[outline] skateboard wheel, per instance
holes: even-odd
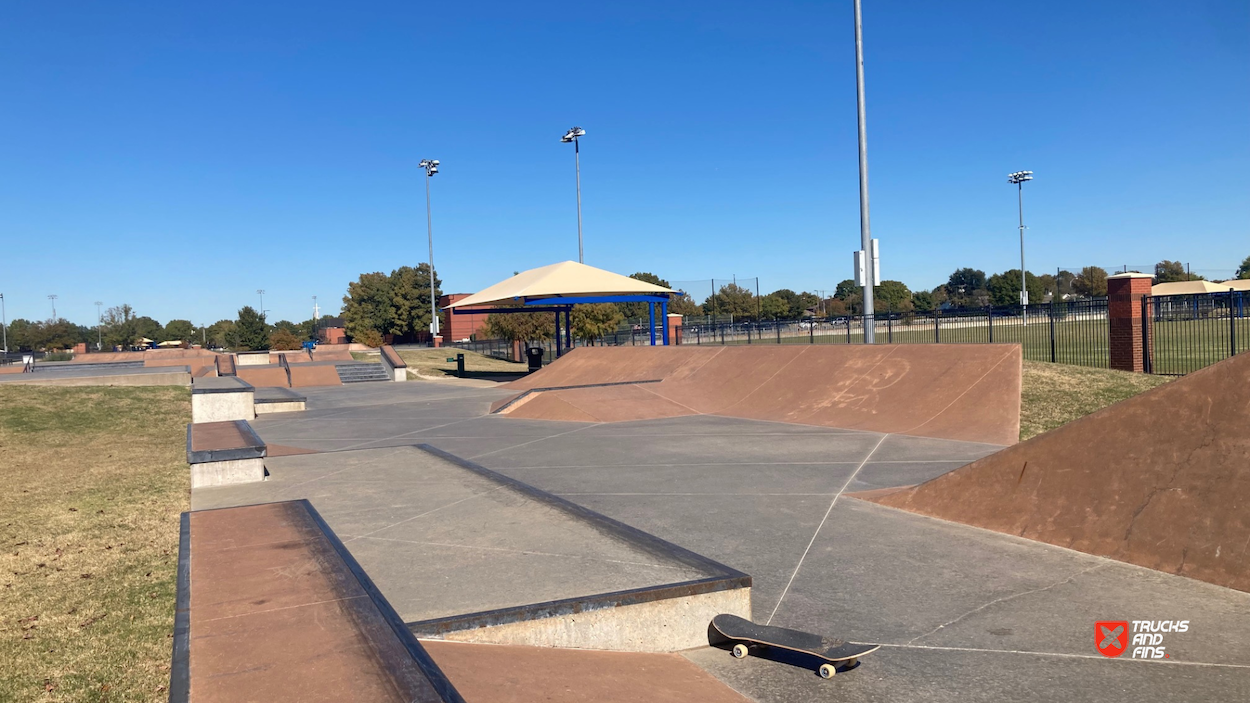
[[[831,664],[826,663],[821,665],[819,668],[819,674],[822,678],[829,679],[834,677],[836,673],[836,668]]]
[[[735,658],[745,658],[748,654],[748,649],[747,645],[739,643],[734,645],[732,649],[732,653]]]
[[[849,668],[854,667],[857,665],[858,659],[856,658],[850,658],[847,662],[847,667]]]

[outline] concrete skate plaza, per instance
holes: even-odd
[[[808,668],[755,657],[735,661],[726,651],[702,646],[680,654],[737,691],[759,701],[1239,700],[1250,692],[1250,594],[1040,543],[885,507],[855,498],[852,493],[921,483],[999,450],[999,445],[698,414],[618,423],[562,422],[491,415],[490,406],[517,395],[515,390],[452,381],[308,388],[306,412],[258,417],[251,424],[266,443],[322,452],[269,459],[267,482],[194,490],[193,509],[306,498],[314,505],[406,622],[696,578],[687,565],[662,563],[618,544],[609,550],[555,519],[520,520],[515,539],[496,544],[472,543],[472,525],[502,509],[489,492],[433,479],[416,444],[429,445],[602,514],[751,576],[754,620],[885,646],[852,671],[825,682]],[[1167,640],[1168,661],[1105,659],[1093,646],[1095,620],[1190,620],[1189,632]],[[431,645],[435,661],[444,652],[459,645]],[[441,577],[415,580],[433,564]],[[474,676],[489,680],[491,668],[479,668]]]

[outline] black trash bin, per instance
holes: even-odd
[[[529,373],[541,369],[544,352],[544,347],[527,347],[526,352]]]

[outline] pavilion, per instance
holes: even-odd
[[[660,307],[662,326],[662,344],[668,345],[667,307],[670,296],[682,294],[664,287],[572,261],[566,261],[522,272],[444,307],[453,314],[481,313],[484,306],[499,306],[489,309],[490,313],[554,312],[556,316],[557,358],[565,348],[562,337],[571,345],[571,308],[577,304],[647,302],[651,345],[656,345],[656,305]],[[560,334],[562,314],[564,335]]]

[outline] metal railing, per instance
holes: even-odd
[[[1242,291],[1168,296],[1143,297],[1143,347],[1148,351],[1144,360],[1147,372],[1162,375],[1182,375],[1215,363],[1238,353],[1250,351],[1250,294]]]

